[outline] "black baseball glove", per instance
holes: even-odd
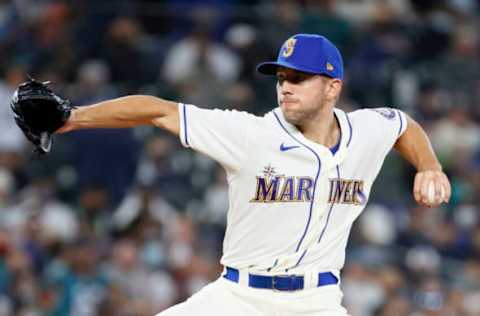
[[[52,134],[58,129],[65,124],[68,119],[73,108],[68,100],[64,99],[56,94],[47,86],[51,82],[39,82],[29,77],[29,81],[20,84],[13,95],[10,105],[14,113],[14,117],[17,124],[23,132],[29,141],[33,143],[35,147],[35,152],[42,154],[50,152],[52,141]]]

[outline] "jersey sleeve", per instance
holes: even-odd
[[[368,140],[370,146],[372,146],[375,151],[386,155],[394,145],[397,140],[405,131],[407,127],[407,119],[405,113],[400,110],[392,108],[382,107],[384,108],[375,108],[359,110],[355,113],[357,124],[361,125],[362,134],[365,140]]]
[[[180,128],[179,137],[183,146],[187,147],[206,155],[220,163],[228,171],[234,171],[239,170],[245,161],[248,154],[249,138],[249,130],[254,130],[253,126],[255,122],[255,116],[251,114],[244,112],[232,110],[206,109],[191,105],[179,103]]]

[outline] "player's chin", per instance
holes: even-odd
[[[301,121],[302,115],[298,109],[292,106],[286,106],[282,104],[281,107],[283,113],[286,120],[290,123],[295,124]]]
[[[295,125],[299,125],[302,121],[302,120],[299,115],[295,115],[295,113],[289,113],[284,111],[283,113],[286,121],[291,124]]]
[[[298,101],[281,101],[280,106],[284,112],[287,111],[297,111],[300,109],[301,105]]]

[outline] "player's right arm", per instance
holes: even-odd
[[[154,96],[138,95],[133,95],[104,101],[88,106],[83,106],[73,109],[70,116],[65,125],[55,132],[63,133],[75,130],[94,128],[126,128],[144,125],[152,125],[166,130],[179,137],[182,144],[208,156],[222,164],[230,173],[240,169],[245,165],[249,144],[250,135],[248,131],[256,128],[246,128],[259,125],[258,118],[245,112],[213,109],[204,109],[194,106],[165,100]]]
[[[179,122],[178,103],[162,99],[157,97],[144,95],[133,95],[100,102],[92,105],[78,107],[72,110],[70,117],[63,127],[56,131],[58,134],[80,129],[97,128],[126,128],[144,125],[153,125],[164,129],[175,135],[179,135]]]

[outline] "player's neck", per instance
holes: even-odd
[[[334,114],[333,108],[322,109],[322,110],[318,112],[316,116],[303,124],[297,127],[307,139],[330,148],[337,144],[340,136],[340,128]]]

